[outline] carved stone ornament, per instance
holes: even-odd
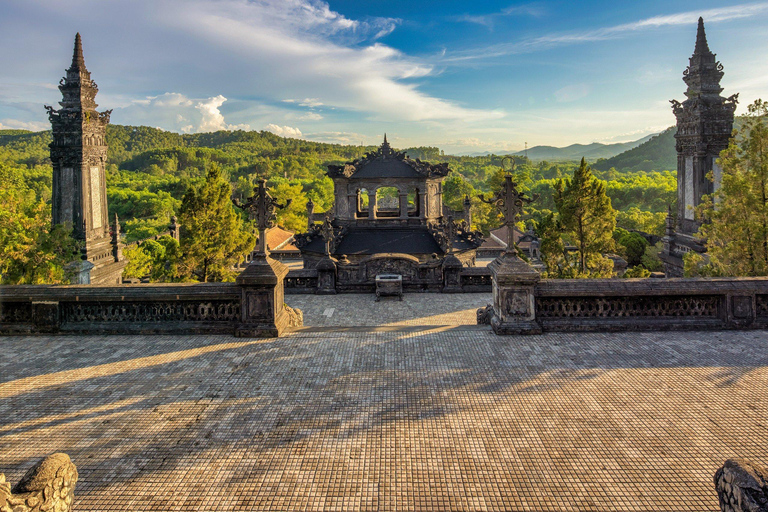
[[[743,459],[728,459],[714,476],[714,482],[722,512],[768,512],[768,471],[764,468]]]
[[[277,210],[280,209],[288,208],[293,201],[289,198],[284,205],[279,203],[268,193],[266,186],[266,179],[260,179],[257,187],[254,187],[254,195],[248,198],[245,203],[240,203],[239,199],[232,199],[233,203],[236,207],[248,212],[256,219],[259,232],[258,244],[255,253],[261,255],[266,255],[268,251],[266,240],[267,229],[273,227]]]
[[[342,177],[349,178],[363,167],[374,160],[383,159],[392,159],[401,161],[411,167],[420,174],[426,177],[442,176],[447,176],[450,171],[447,163],[431,164],[427,162],[423,162],[419,159],[414,160],[407,157],[406,153],[394,151],[389,144],[385,134],[383,144],[374,151],[366,153],[364,157],[339,165],[328,165],[328,174],[331,178],[338,177]]]
[[[47,511],[68,512],[72,509],[72,505],[75,487],[79,473],[67,454],[61,453],[55,453],[40,461],[27,472],[12,490],[4,475],[0,472],[0,512],[43,512]]]

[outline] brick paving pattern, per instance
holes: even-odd
[[[378,303],[374,294],[344,294],[329,296],[307,295],[287,295],[285,300],[288,305],[303,310],[305,326],[320,327],[336,326],[343,327],[379,326],[384,327],[400,326],[477,325],[476,310],[493,302],[492,293],[488,293],[444,294],[436,293],[405,293],[401,302],[397,297],[382,297]]]
[[[14,484],[37,458],[56,451],[68,452],[79,468],[75,509],[88,510],[630,510],[655,511],[718,510],[711,476],[727,457],[742,456],[764,464],[768,455],[768,332],[561,334],[525,337],[497,337],[484,328],[466,326],[337,332],[297,332],[276,340],[245,340],[222,336],[170,336],[0,337],[0,468]]]

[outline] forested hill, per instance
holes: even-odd
[[[598,170],[605,171],[614,168],[622,172],[631,171],[650,171],[675,170],[677,166],[677,160],[674,135],[677,128],[673,126],[635,148],[629,150],[610,158],[597,161],[592,167]]]
[[[584,157],[589,161],[596,160],[602,158],[609,158],[636,147],[644,143],[655,135],[650,135],[639,140],[622,143],[606,144],[598,143],[586,144],[575,144],[565,147],[560,148],[551,146],[535,146],[525,151],[521,151],[513,154],[520,156],[527,155],[528,158],[535,161],[543,160],[556,161],[577,161]]]
[[[306,229],[306,203],[311,198],[317,212],[327,211],[333,204],[333,183],[326,173],[328,164],[336,164],[355,159],[376,148],[321,143],[280,137],[269,132],[224,131],[198,134],[181,134],[148,127],[108,125],[107,136],[109,147],[107,169],[107,191],[110,215],[117,214],[128,241],[148,238],[166,229],[171,215],[177,214],[186,191],[204,178],[211,165],[216,164],[231,184],[234,196],[243,199],[252,194],[255,180],[266,178],[273,197],[280,202],[292,199],[291,207],[278,211],[278,225],[299,232]],[[443,184],[443,199],[450,209],[461,211],[465,195],[471,198],[473,209],[473,227],[487,232],[499,224],[497,212],[478,198],[499,189],[503,180],[502,155],[448,156],[436,147],[405,148],[410,157],[432,162],[448,162],[452,171]],[[676,181],[674,173],[626,173],[619,169],[619,174],[598,172],[598,177],[608,180],[607,189],[614,208],[620,211],[620,226],[650,232],[661,232],[667,204],[674,202]],[[17,130],[0,130],[0,180],[16,180],[21,196],[32,195],[50,205],[52,171],[49,156],[50,131],[32,132]],[[522,157],[517,160],[516,174],[521,190],[540,196],[537,202],[527,208],[527,219],[536,223],[554,209],[553,188],[558,179],[571,176],[581,153],[571,162],[533,162]]]

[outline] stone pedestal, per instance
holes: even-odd
[[[488,265],[492,275],[493,295],[493,314],[491,320],[491,325],[495,333],[500,335],[523,334],[542,334],[542,326],[536,321],[535,302],[535,287],[540,279],[539,273],[530,265],[517,256],[510,253],[505,253]]]
[[[327,256],[319,262],[316,268],[318,273],[318,282],[316,294],[325,295],[332,295],[336,293],[337,260],[329,256]]]
[[[85,260],[79,260],[66,265],[66,269],[72,273],[71,284],[91,284],[91,271],[94,269],[95,265],[89,261]]]
[[[289,326],[290,320],[284,302],[284,294],[283,281],[289,270],[287,266],[271,258],[260,255],[255,255],[253,260],[237,278],[236,282],[241,290],[241,320],[235,330],[235,337],[278,337]]]
[[[463,266],[461,262],[455,255],[450,254],[445,257],[442,265],[443,267],[443,293],[459,293],[462,291],[461,284],[461,273]]]

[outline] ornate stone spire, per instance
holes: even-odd
[[[384,139],[382,144],[380,147],[380,152],[382,156],[386,158],[387,157],[392,156],[394,153],[389,143],[388,144],[386,133],[384,135]]]
[[[52,215],[54,224],[71,223],[74,237],[84,242],[83,256],[94,265],[90,275],[90,282],[94,284],[119,284],[124,263],[119,242],[119,224],[114,231],[117,237],[111,236],[107,202],[105,165],[107,157],[106,128],[109,122],[111,110],[100,112],[96,111],[95,97],[98,89],[85,66],[81,36],[78,32],[76,36],[71,66],[58,84],[62,97],[59,110],[46,106],[52,127],[52,141],[50,145],[50,154],[53,170],[52,189]]]
[[[698,22],[697,37],[694,54],[704,54],[711,53],[707,42],[703,19],[702,17],[699,17]]]
[[[60,82],[59,88],[64,98],[59,102],[64,110],[79,111],[94,111],[98,106],[95,102],[95,97],[98,92],[98,88],[95,82],[92,81],[90,73],[87,69],[84,60],[82,42],[79,32],[75,40],[72,62],[70,67],[66,71],[66,75]]]
[[[81,37],[78,31],[76,35],[73,56],[72,62],[70,70],[87,71],[84,60]]]
[[[722,91],[720,81],[724,75],[722,65],[716,61],[716,55],[709,49],[704,28],[703,19],[699,18],[696,43],[694,52],[689,61],[689,65],[684,74],[684,81],[689,86],[685,94],[689,98],[703,97],[708,100],[716,99]]]

